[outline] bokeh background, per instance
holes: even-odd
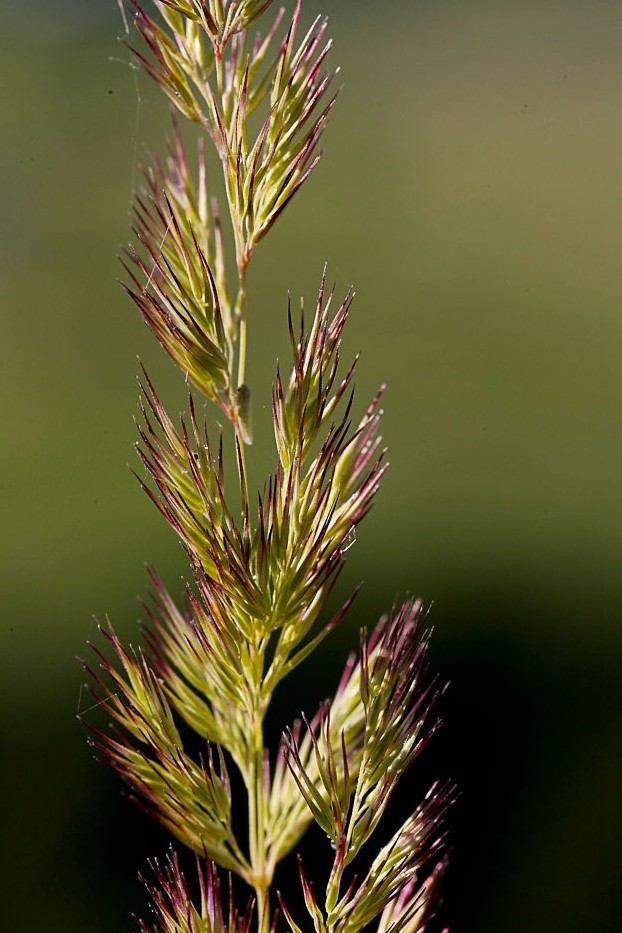
[[[257,436],[269,436],[269,389],[276,354],[286,355],[286,290],[312,298],[325,257],[339,293],[354,281],[358,291],[345,351],[363,350],[356,395],[361,408],[381,381],[387,380],[385,429],[392,467],[378,502],[350,552],[338,596],[366,580],[351,619],[306,670],[307,681],[276,710],[285,721],[330,693],[359,624],[371,624],[396,596],[413,592],[434,603],[433,667],[452,683],[441,708],[446,724],[409,788],[433,775],[452,777],[462,792],[450,822],[453,856],[445,887],[444,918],[460,933],[618,931],[622,923],[622,704],[620,607],[622,602],[621,396],[622,300],[622,7],[617,0],[347,2],[306,0],[306,15],[328,12],[345,86],[326,138],[327,159],[257,255],[251,277],[251,366]],[[0,285],[1,539],[0,711],[1,901],[6,930],[103,933],[132,928],[131,912],[144,910],[145,895],[135,876],[149,856],[163,851],[166,839],[120,797],[118,779],[93,762],[75,713],[88,706],[76,657],[96,634],[92,616],[109,612],[119,631],[135,641],[145,560],[155,564],[174,591],[185,569],[180,547],[139,491],[125,463],[133,462],[136,357],[139,353],[174,409],[183,399],[175,373],[122,293],[116,255],[127,238],[129,202],[144,144],[158,147],[169,117],[155,90],[129,67],[115,0],[23,0],[0,11]],[[259,444],[252,452],[256,479],[271,466],[271,448]]]

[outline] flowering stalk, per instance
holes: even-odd
[[[275,690],[340,622],[352,600],[328,623],[320,618],[357,527],[371,507],[385,468],[378,435],[380,391],[356,425],[351,418],[354,363],[340,376],[340,341],[352,300],[350,292],[337,308],[323,274],[312,319],[297,326],[290,306],[288,319],[293,361],[287,378],[277,372],[271,395],[277,466],[252,507],[244,458],[251,441],[250,390],[244,380],[247,346],[247,270],[256,248],[319,162],[318,144],[334,101],[324,19],[318,18],[300,40],[300,1],[287,25],[283,9],[269,23],[265,37],[251,34],[272,0],[153,0],[148,10],[136,0],[128,0],[142,45],[132,52],[180,113],[201,128],[196,172],[191,169],[176,119],[166,157],[145,167],[143,189],[134,197],[134,243],[127,252],[128,291],[153,333],[191,386],[187,410],[176,423],[167,413],[148,374],[143,370],[138,428],[142,487],[184,544],[192,576],[179,606],[153,570],[143,650],[125,649],[109,623],[102,630],[110,646],[89,669],[92,692],[114,721],[110,734],[93,728],[93,743],[145,808],[196,854],[199,865],[199,902],[194,903],[176,855],[171,855],[151,886],[155,931],[276,930],[275,898],[270,895],[275,869],[315,820],[331,842],[322,896],[300,861],[300,877],[307,910],[316,933],[356,933],[375,921],[379,933],[416,933],[427,926],[444,860],[440,824],[450,792],[437,784],[377,855],[360,881],[350,870],[376,830],[397,783],[436,729],[433,711],[437,688],[425,680],[427,637],[421,603],[409,601],[381,621],[371,636],[362,631],[358,657],[351,656],[333,699],[286,731],[274,759],[264,744],[264,720]],[[214,440],[198,411],[200,396],[217,406],[232,426],[240,495],[231,496],[221,436]],[[204,140],[213,145],[222,165],[226,211],[234,248],[234,262],[227,262],[222,216],[217,197],[208,195]],[[217,866],[237,875],[249,886],[254,900],[243,910],[223,909]],[[248,837],[239,839],[229,772],[237,768],[247,793]],[[185,751],[181,725],[196,732],[205,749],[197,759]],[[291,931],[300,931],[283,891],[277,897]]]

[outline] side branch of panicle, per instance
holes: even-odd
[[[266,625],[268,630],[281,629],[272,666],[265,679],[268,691],[306,655],[292,654],[312,628],[343,565],[345,554],[355,539],[356,528],[371,507],[385,469],[378,431],[382,388],[355,429],[350,422],[351,394],[339,418],[332,419],[351,382],[353,366],[340,381],[336,380],[341,332],[346,321],[350,295],[332,316],[329,297],[325,302],[323,279],[313,321],[307,335],[303,323],[298,338],[292,338],[294,360],[289,382],[284,386],[278,373],[273,391],[273,419],[279,463],[265,495],[260,497],[255,570],[254,574],[262,591],[270,595],[270,605]]]
[[[381,621],[370,640],[363,631],[358,662],[350,660],[338,694],[302,732],[299,725],[285,735],[285,764],[309,811],[308,816],[316,821],[333,845],[334,860],[323,907],[318,901],[301,873],[306,901],[316,929],[355,933],[384,913],[384,924],[388,916],[400,917],[405,929],[420,930],[422,926],[408,926],[413,917],[422,922],[428,906],[442,859],[443,837],[439,826],[450,801],[451,789],[434,784],[419,807],[381,851],[359,885],[352,881],[346,892],[342,892],[343,872],[354,861],[376,828],[398,782],[438,726],[431,714],[438,692],[434,683],[424,683],[428,637],[424,629],[421,603],[407,602],[389,618]],[[278,773],[282,797],[294,799],[282,768]]]
[[[202,738],[223,747],[231,754],[241,771],[245,772],[249,749],[246,725],[253,710],[253,696],[249,673],[244,663],[245,653],[244,644],[250,640],[252,634],[241,630],[233,614],[222,608],[216,591],[202,572],[195,565],[194,572],[195,588],[187,587],[185,607],[180,611],[157,575],[151,571],[152,599],[146,606],[148,624],[145,631],[153,666],[167,700],[176,714]]]
[[[222,585],[247,612],[253,613],[257,596],[257,589],[248,567],[249,532],[246,521],[241,531],[228,505],[224,487],[224,467],[221,437],[217,448],[213,448],[205,423],[199,425],[193,398],[189,398],[189,421],[182,416],[179,430],[173,423],[163,406],[148,375],[143,371],[144,380],[140,405],[141,418],[137,424],[140,440],[137,447],[140,458],[152,485],[142,484],[149,496],[208,576]]]
[[[220,406],[227,416],[233,419],[233,356],[237,334],[226,283],[220,217],[216,200],[208,204],[203,153],[199,146],[199,183],[197,187],[189,169],[179,130],[174,126],[174,138],[164,164],[154,157],[151,165],[145,169],[143,190],[135,196],[133,230],[139,248],[130,247],[127,254],[132,265],[126,267],[132,282],[126,288],[156,338],[189,381],[211,400]]]
[[[100,630],[109,642],[114,661],[110,661],[98,648],[94,650],[99,661],[98,670],[84,664],[93,686],[91,691],[96,701],[112,718],[114,725],[111,735],[92,727],[92,744],[102,760],[119,773],[130,788],[133,797],[147,812],[158,819],[177,838],[197,853],[204,854],[226,869],[248,877],[248,866],[235,837],[231,819],[231,790],[227,768],[221,749],[206,745],[204,754],[196,762],[185,751],[166,692],[149,656],[143,650],[137,653],[122,646],[112,627]]]
[[[201,34],[210,42],[216,54],[220,54],[229,41],[231,37],[247,30],[272,4],[274,0],[153,0],[175,36],[181,44],[188,43],[194,38],[193,26],[201,30]],[[136,10],[140,11],[140,4],[135,0],[130,0],[131,6]]]
[[[163,866],[156,859],[150,864],[154,877],[150,880],[142,879],[151,897],[151,906],[154,922],[152,926],[143,920],[138,921],[140,933],[251,933],[252,902],[243,915],[239,915],[233,905],[233,896],[230,878],[228,896],[224,906],[220,882],[215,865],[209,860],[202,863],[197,855],[196,872],[198,879],[198,900],[193,900],[187,879],[180,865],[177,853],[171,851],[167,856]]]
[[[294,360],[291,375],[285,388],[278,374],[272,397],[278,466],[259,502],[256,524],[253,529],[247,501],[243,501],[243,523],[236,522],[225,496],[222,450],[214,451],[205,427],[199,427],[191,397],[189,425],[183,417],[180,430],[173,425],[146,374],[141,405],[139,454],[152,485],[142,483],[153,501],[182,540],[203,577],[212,612],[233,620],[244,641],[269,638],[273,631],[280,631],[262,690],[267,700],[276,686],[317,644],[317,640],[305,642],[343,565],[345,552],[354,540],[356,527],[371,507],[385,469],[378,433],[380,392],[355,429],[350,422],[351,394],[339,421],[332,420],[351,383],[353,366],[340,381],[337,377],[341,333],[347,317],[350,295],[332,315],[323,280],[313,320],[308,335],[302,325],[298,338],[292,338]],[[317,638],[330,631],[329,625]]]
[[[265,38],[250,38],[248,28],[270,4],[252,3],[210,4],[211,12],[205,3],[155,2],[163,20],[149,16],[143,5],[133,0],[134,22],[146,46],[145,53],[133,48],[137,60],[183,115],[202,126],[212,140],[222,162],[229,208],[234,231],[238,269],[243,275],[254,249],[316,166],[320,158],[318,145],[336,97],[328,94],[335,73],[324,68],[331,43],[325,40],[326,21],[319,16],[297,46],[296,42],[300,18],[300,2],[280,44],[276,40],[284,11],[279,11]]]
[[[333,391],[338,371],[341,334],[346,323],[354,292],[349,292],[334,314],[331,309],[333,293],[326,294],[326,266],[323,272],[314,316],[309,333],[305,332],[303,303],[301,307],[299,334],[295,333],[291,305],[288,309],[289,332],[293,355],[293,365],[289,379],[284,388],[279,372],[273,391],[273,409],[275,436],[281,467],[287,471],[296,460],[302,467],[319,432],[331,416],[351,383],[357,359]]]

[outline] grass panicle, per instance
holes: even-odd
[[[372,845],[396,786],[436,730],[438,688],[427,672],[428,631],[421,602],[408,600],[380,621],[370,636],[362,630],[358,654],[351,654],[332,698],[284,729],[279,747],[271,753],[264,740],[264,721],[278,684],[294,673],[351,610],[354,595],[328,620],[324,611],[358,527],[374,503],[386,467],[379,432],[383,386],[360,418],[354,415],[353,384],[356,360],[342,367],[341,340],[354,298],[351,290],[339,301],[328,286],[325,267],[311,315],[286,309],[292,356],[290,369],[277,368],[272,393],[275,464],[262,489],[250,492],[246,462],[252,438],[251,391],[245,380],[248,328],[256,324],[247,296],[247,270],[254,251],[318,164],[320,140],[335,99],[325,19],[319,18],[303,31],[300,1],[289,17],[268,0],[127,0],[136,30],[132,53],[177,111],[164,158],[150,157],[133,204],[133,241],[124,257],[129,295],[188,386],[187,410],[176,417],[167,412],[150,375],[142,369],[137,427],[138,481],[184,547],[190,568],[183,593],[172,595],[156,571],[150,568],[142,648],[125,647],[110,623],[100,626],[101,640],[86,667],[94,700],[111,722],[107,730],[92,722],[90,739],[97,752],[127,783],[131,796],[197,858],[198,885],[196,896],[175,852],[151,866],[152,925],[139,920],[142,933],[274,933],[280,928],[321,933],[357,933],[374,925],[378,933],[416,933],[428,928],[445,863],[442,822],[453,790],[437,782],[384,846]],[[276,866],[297,847],[314,821],[327,837],[324,864],[298,864],[307,920],[294,918],[291,894],[272,890]],[[211,144],[222,167],[223,184],[208,187],[206,149]],[[197,159],[187,158],[182,117],[199,127]],[[208,431],[203,405],[213,405],[225,422],[219,433]],[[248,899],[240,910],[234,906],[232,874],[248,887]],[[235,465],[225,456],[227,430],[232,433]],[[228,895],[222,900],[221,871],[229,872]]]

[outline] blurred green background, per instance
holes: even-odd
[[[257,255],[251,277],[251,370],[257,435],[269,436],[269,390],[276,356],[286,357],[286,290],[312,299],[325,258],[340,294],[353,281],[358,290],[344,356],[363,348],[356,393],[360,409],[382,380],[388,380],[384,434],[392,461],[383,492],[349,554],[340,599],[362,578],[366,585],[349,622],[309,668],[301,694],[282,699],[283,720],[329,694],[360,623],[370,624],[399,595],[414,593],[434,602],[433,667],[452,683],[441,710],[447,726],[422,763],[424,773],[454,778],[462,793],[451,820],[452,866],[446,879],[443,917],[462,933],[620,930],[622,918],[621,850],[622,704],[620,607],[622,600],[621,396],[622,6],[615,0],[358,2],[306,0],[305,15],[328,12],[345,86],[326,138],[327,158]],[[109,612],[119,631],[136,641],[137,595],[145,593],[144,561],[154,563],[175,591],[185,567],[181,549],[130,477],[138,353],[174,409],[183,398],[175,374],[118,286],[117,253],[128,237],[128,206],[144,144],[159,147],[168,116],[155,89],[130,69],[114,0],[3,3],[0,32],[2,104],[0,259],[2,455],[0,469],[2,543],[1,701],[2,911],[7,930],[100,933],[132,928],[131,914],[145,906],[136,874],[166,841],[119,793],[119,781],[92,760],[75,713],[88,706],[75,657],[96,634],[91,617]],[[270,447],[255,446],[252,466],[258,480],[271,465]]]

